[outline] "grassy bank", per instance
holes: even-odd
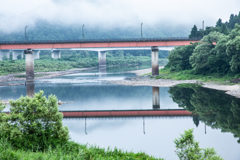
[[[0,159],[13,160],[30,160],[34,159],[43,160],[49,159],[54,160],[80,160],[87,159],[85,160],[96,159],[100,160],[105,159],[119,159],[130,160],[134,159],[149,160],[157,160],[157,158],[155,158],[144,153],[140,153],[126,152],[122,150],[116,148],[114,149],[109,149],[105,150],[105,149],[94,146],[81,145],[77,143],[70,141],[63,146],[57,148],[52,150],[50,146],[48,150],[47,150],[43,152],[39,151],[34,152],[30,150],[18,149],[14,149],[14,148],[11,144],[7,142],[2,139],[1,141],[0,139]]]
[[[164,69],[166,68],[159,70],[159,76],[156,77],[156,79],[167,79],[184,80],[197,80],[205,82],[220,82],[224,84],[229,83],[231,83],[232,80],[240,77],[240,75],[239,74],[231,75],[227,75],[213,74],[209,75],[197,74],[193,74],[195,73],[191,70],[176,71],[172,71],[169,69]]]

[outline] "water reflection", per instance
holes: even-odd
[[[85,133],[87,136],[87,129],[86,118],[85,119]]]
[[[26,82],[25,84],[28,98],[29,97],[33,97],[35,93],[35,86],[34,82]]]
[[[240,143],[240,99],[226,94],[222,91],[218,91],[205,88],[195,85],[186,84],[184,85],[180,85],[170,88],[168,92],[170,93],[172,98],[174,102],[178,103],[179,107],[187,110],[197,114],[199,117],[192,118],[195,124],[198,127],[199,121],[204,122],[208,126],[214,129],[221,129],[222,132],[231,132],[234,136],[234,137],[238,138],[238,143]],[[205,132],[206,134],[206,127]]]
[[[99,77],[106,77],[107,70],[106,66],[99,66]]]
[[[160,109],[160,100],[159,91],[159,87],[152,87],[152,97],[153,109]]]

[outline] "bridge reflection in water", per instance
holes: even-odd
[[[180,109],[160,109],[160,98],[159,87],[152,87],[152,109],[138,110],[92,110],[86,111],[88,110],[68,111],[59,111],[63,113],[63,118],[66,119],[70,119],[74,118],[85,119],[85,133],[87,136],[87,119],[90,118],[127,118],[136,117],[143,118],[143,132],[145,135],[145,118],[150,117],[193,117],[194,115],[190,112],[186,110]],[[28,96],[32,98],[35,92],[35,86],[34,82],[26,82],[25,87],[26,85],[27,95]],[[103,67],[99,67],[99,77],[103,77],[106,76],[106,66],[101,66]]]

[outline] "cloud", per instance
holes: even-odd
[[[203,20],[205,21],[206,26],[214,26],[218,18],[222,18],[224,22],[227,21],[231,13],[238,14],[239,10],[240,2],[239,0],[200,0],[142,0],[79,0],[22,0],[1,0],[0,5],[0,31],[7,32],[11,32],[21,30],[27,25],[34,25],[39,20],[44,20],[54,24],[71,25],[81,25],[83,24],[94,27],[98,26],[105,27],[124,27],[139,26],[141,22],[146,26],[153,26],[157,24],[188,26],[198,25],[200,27]]]

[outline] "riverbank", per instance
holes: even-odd
[[[198,84],[202,85],[202,87],[218,90],[226,91],[225,93],[236,97],[239,98],[240,98],[240,86],[239,84],[231,85],[227,85],[217,84],[217,82],[204,82],[197,80],[181,80],[161,79],[157,79],[151,78],[151,75],[144,75],[142,74],[150,73],[146,71],[150,71],[151,73],[151,67],[150,69],[146,69],[133,71],[129,71],[128,73],[134,73],[138,75],[142,75],[144,76],[133,77],[135,78],[129,78],[125,80],[110,81],[106,81],[106,83],[118,84],[122,85],[137,86],[145,86],[164,87],[172,87],[176,85],[185,83]],[[164,66],[160,67],[158,68],[164,68],[162,67]]]
[[[59,71],[43,72],[39,72],[35,73],[35,80],[44,79],[54,78],[57,77],[69,74],[78,73],[79,71],[88,70],[96,69],[98,67],[90,67],[92,68],[87,68],[73,69],[65,71]],[[26,75],[26,73],[14,73],[16,74],[11,74],[3,76],[0,76],[0,86],[14,86],[23,85],[26,83],[3,83],[6,82],[20,81],[24,81],[27,79],[25,78],[17,78],[16,76]],[[42,75],[44,76],[37,77],[36,75]]]

